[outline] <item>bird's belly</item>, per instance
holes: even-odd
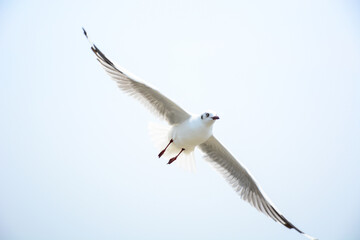
[[[203,129],[180,129],[182,128],[177,129],[175,128],[172,134],[172,138],[174,142],[174,143],[177,147],[186,149],[187,150],[193,150],[196,146],[201,144],[207,140],[208,140],[211,135],[211,131],[206,131]]]

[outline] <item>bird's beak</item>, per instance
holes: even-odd
[[[219,116],[215,116],[211,118],[214,120],[216,120],[220,119]]]

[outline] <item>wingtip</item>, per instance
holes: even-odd
[[[88,36],[86,30],[85,31],[84,27],[82,27],[83,32],[86,37],[88,38]]]
[[[315,238],[307,234],[303,233],[302,233],[304,236],[311,240],[320,240],[317,238]]]
[[[89,37],[85,29],[84,28],[83,26],[82,28],[83,32],[87,39],[90,45],[91,45],[91,49],[95,52],[97,48],[96,47],[92,42]]]
[[[291,225],[291,222],[289,226],[285,225],[286,226],[289,228],[293,228],[301,234],[307,238],[311,240],[318,240],[318,238],[315,238],[303,232],[297,228],[292,224]]]

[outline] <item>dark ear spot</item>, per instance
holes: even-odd
[[[201,119],[203,119],[203,115],[201,115]]]

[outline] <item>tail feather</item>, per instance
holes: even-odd
[[[165,148],[171,139],[171,134],[172,126],[155,123],[149,123],[148,128],[150,137],[154,145],[159,152]],[[174,163],[170,165],[175,165],[188,171],[192,172],[196,172],[196,167],[195,163],[194,152],[185,150],[177,159]],[[169,159],[174,156],[178,154],[182,149],[177,147],[173,144],[170,145],[162,157],[163,158]]]

